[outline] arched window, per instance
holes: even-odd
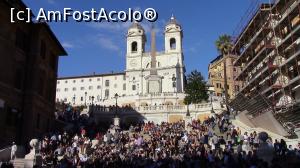
[[[176,49],[176,42],[175,38],[171,38],[170,41],[170,49]]]
[[[131,43],[131,51],[134,52],[132,53],[137,52],[137,41],[136,43],[135,41]]]

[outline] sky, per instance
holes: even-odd
[[[238,28],[241,21],[245,21],[245,16],[249,8],[259,0],[183,0],[22,0],[36,15],[41,7],[47,10],[63,10],[66,6],[79,11],[104,8],[108,11],[115,10],[127,10],[130,8],[137,10],[143,10],[147,8],[154,8],[158,14],[158,18],[155,24],[157,31],[157,36],[156,40],[157,46],[157,50],[161,51],[164,50],[164,41],[163,30],[165,25],[173,14],[183,29],[183,51],[185,59],[186,74],[193,70],[198,70],[207,78],[209,62],[219,55],[215,46],[215,42],[219,35],[226,34],[233,35]],[[126,33],[131,22],[124,23],[120,22],[116,23],[76,22],[70,22],[53,22],[49,23],[52,30],[68,53],[68,57],[60,57],[58,75],[60,77],[82,75],[88,75],[94,73],[100,73],[121,72],[125,71],[126,51]],[[151,23],[143,20],[142,25],[146,31],[147,35],[146,51],[150,51],[150,27]]]

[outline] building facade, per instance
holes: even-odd
[[[236,76],[235,80],[239,80],[244,81],[243,86],[239,92],[239,96],[231,103],[234,108],[248,111],[247,115],[254,121],[260,121],[252,118],[260,118],[264,121],[255,126],[272,129],[279,128],[279,125],[275,122],[279,121],[286,131],[293,134],[293,131],[300,130],[300,64],[300,0],[277,0],[270,4],[260,4],[251,16],[247,24],[238,32],[236,40],[234,44],[233,52],[237,55],[239,55],[238,59],[234,62],[234,66],[240,66],[241,72]],[[265,114],[269,118],[262,118]],[[270,119],[274,116],[276,120]],[[276,131],[283,132],[278,129]]]
[[[299,34],[300,30],[299,1],[293,0],[281,0],[276,2],[273,4],[262,4],[246,27],[237,39],[234,46],[234,52],[240,55],[233,65],[241,67],[241,73],[234,79],[244,81],[243,86],[239,92],[245,95],[250,96],[260,93],[264,94],[272,103],[272,105],[277,106],[292,104],[300,100],[300,92],[299,87],[300,81],[299,64],[300,66],[299,56],[300,38]]]
[[[0,126],[1,130],[0,135],[0,146],[11,144],[12,141],[16,141],[19,143],[27,142],[30,138],[38,136],[42,133],[48,131],[51,127],[53,122],[55,109],[55,93],[57,73],[58,61],[60,55],[66,55],[65,51],[49,27],[46,23],[27,23],[19,21],[14,23],[10,23],[10,9],[15,8],[20,11],[25,11],[26,6],[23,2],[18,0],[10,1],[5,0],[0,2],[0,55],[1,60],[0,63]]]
[[[236,75],[240,72],[240,68],[233,65],[235,61],[236,61],[238,57],[234,55],[230,55],[226,56],[220,55],[210,62],[208,69],[209,73],[208,76],[208,80],[210,84],[214,87],[214,95],[219,97],[224,96],[224,90],[225,86],[224,77],[224,61],[226,61],[226,65],[227,85],[229,99],[233,99],[234,98],[236,93],[238,93],[242,85],[242,81],[235,81]]]
[[[155,33],[151,41],[152,51],[147,53],[145,50],[145,46],[147,41],[145,31],[141,25],[137,23],[133,23],[128,29],[127,36],[126,67],[125,71],[121,73],[101,74],[97,74],[82,76],[62,77],[57,80],[57,88],[56,97],[57,101],[62,101],[78,105],[92,104],[103,105],[115,105],[115,94],[119,95],[118,99],[120,105],[128,105],[135,106],[157,104],[176,103],[183,102],[184,94],[185,73],[184,58],[182,47],[182,39],[183,37],[181,25],[179,25],[174,17],[172,17],[164,29],[165,43],[165,51],[157,52],[155,48]],[[155,71],[158,82],[156,84],[151,78],[154,76],[150,73]]]

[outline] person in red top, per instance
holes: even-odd
[[[86,131],[83,127],[81,130],[81,135],[83,138],[86,134]]]

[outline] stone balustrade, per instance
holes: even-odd
[[[172,113],[172,112],[177,113],[186,113],[188,109],[191,112],[197,112],[210,111],[212,107],[212,104],[210,103],[202,103],[200,104],[195,104],[189,105],[189,107],[186,106],[188,105],[155,105],[149,106],[129,107],[118,107],[118,109],[114,106],[105,107],[103,106],[98,106],[90,107],[90,111],[93,111],[93,113],[112,113],[116,112],[116,109],[118,112],[119,113],[129,113],[133,112],[146,113],[161,113],[165,112]],[[214,107],[215,110],[220,110],[219,107]]]
[[[141,98],[150,98],[153,97],[151,98],[156,97],[172,97],[176,95],[176,94],[177,93],[170,92],[166,92],[162,93],[156,93],[142,94],[138,96]],[[178,93],[177,94],[181,94],[182,93]]]

